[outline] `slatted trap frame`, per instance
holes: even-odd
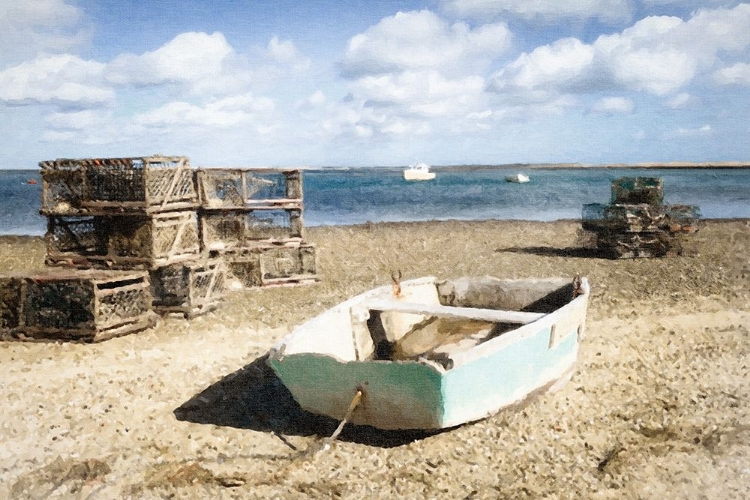
[[[186,156],[148,156],[146,157],[116,158],[59,159],[39,162],[42,178],[42,214],[47,215],[72,215],[135,212],[151,213],[169,210],[183,210],[198,207],[198,195],[195,186],[194,173]]]
[[[99,341],[149,328],[156,324],[157,318],[151,307],[151,297],[147,273],[136,271],[98,271],[46,270],[24,275],[0,275],[0,335],[6,338],[36,340],[71,340],[89,342]]]
[[[159,213],[148,215],[116,215],[71,217],[63,216],[49,216],[46,237],[47,252],[46,261],[48,265],[60,265],[86,268],[137,269],[149,269],[194,259],[200,254],[200,243],[197,216],[193,211]]]
[[[153,298],[153,307],[156,312],[162,314],[178,313],[190,318],[214,310],[217,306],[226,289],[226,265],[222,259],[210,258],[198,261],[161,267],[150,272],[151,291]]]

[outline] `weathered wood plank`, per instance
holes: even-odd
[[[450,318],[462,318],[481,321],[527,324],[542,318],[546,314],[520,311],[510,311],[478,308],[458,307],[394,301],[396,300],[376,300],[367,302],[362,306],[370,310],[396,312]]]

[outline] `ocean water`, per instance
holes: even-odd
[[[437,175],[434,181],[408,182],[403,179],[401,169],[391,168],[313,169],[304,172],[305,222],[308,226],[358,224],[368,222],[398,221],[511,219],[543,221],[580,218],[582,205],[588,203],[609,203],[611,194],[611,182],[621,176],[646,176],[663,178],[666,203],[697,205],[703,218],[750,218],[750,169],[650,169],[616,168],[556,169],[535,168],[523,171],[531,177],[531,182],[524,184],[507,183],[504,177],[518,172],[518,168],[434,168]],[[46,231],[46,220],[38,213],[41,203],[41,179],[39,171],[0,171],[0,234],[41,235]],[[29,179],[36,179],[38,184],[28,184]]]

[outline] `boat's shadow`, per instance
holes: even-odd
[[[266,363],[267,356],[262,356],[243,368],[227,376],[203,390],[174,410],[174,415],[178,420],[201,424],[209,424],[274,433],[283,439],[284,435],[310,436],[315,435],[323,437],[332,435],[340,422],[330,418],[313,414],[302,409]],[[367,426],[346,425],[337,439],[374,446],[385,447],[400,446],[435,434],[435,432],[417,431],[385,431]]]
[[[530,247],[517,247],[499,248],[494,251],[498,252],[517,253],[522,253],[540,256],[553,257],[591,258],[606,258],[607,256],[599,250],[595,248],[570,247],[562,248],[535,246]]]

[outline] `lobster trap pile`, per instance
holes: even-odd
[[[64,159],[40,162],[42,178],[42,205],[40,213],[47,217],[46,260],[49,269],[24,276],[0,274],[0,337],[97,341],[153,326],[156,314],[179,313],[188,318],[213,310],[227,289],[230,270],[245,287],[317,282],[315,247],[304,241],[302,177],[300,170],[240,169],[192,169],[186,156],[151,156],[130,158]]]
[[[610,204],[584,204],[582,214],[582,230],[581,239],[584,246],[595,249],[604,256],[615,258],[659,257],[674,255],[694,255],[697,251],[693,235],[697,232],[700,215],[699,207],[691,205],[664,205],[663,200],[663,183],[660,178],[640,177],[623,177],[612,182],[612,195]]]
[[[148,272],[153,309],[160,313],[179,312],[188,317],[208,311],[215,307],[222,294],[225,280],[223,265],[207,261],[201,250],[197,210],[199,205],[193,170],[186,156],[150,156],[146,157],[87,159],[62,159],[40,162],[42,177],[42,214],[47,217],[46,248],[46,263],[51,266],[107,270],[143,270]],[[206,272],[212,273],[211,288],[206,288],[201,277]],[[172,273],[192,279],[177,281],[167,278]]]
[[[265,286],[289,284],[302,284],[317,281],[315,246],[305,242],[304,235],[302,174],[300,170],[232,169],[202,169],[197,172],[197,184],[201,203],[199,214],[202,247],[210,256],[223,258],[232,274],[245,286]]]

